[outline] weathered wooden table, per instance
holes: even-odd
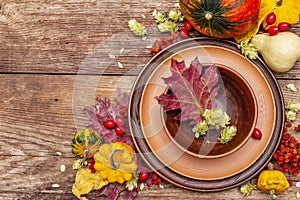
[[[0,199],[76,199],[70,191],[76,175],[72,169],[74,158],[70,150],[70,142],[76,130],[88,124],[88,119],[82,110],[82,105],[93,105],[95,95],[111,97],[115,95],[116,89],[120,88],[125,91],[129,91],[139,71],[150,58],[149,48],[160,36],[151,13],[156,9],[161,12],[169,11],[177,1],[139,0],[135,1],[125,0],[88,0],[84,1],[74,0],[0,0],[0,107],[0,175]],[[202,193],[185,190],[168,184],[163,190],[158,187],[143,190],[136,199],[239,199],[244,198],[236,188],[221,192],[211,193]],[[300,89],[300,62],[298,61],[295,67],[287,73],[276,74],[286,101],[300,98],[300,92],[293,93],[285,87],[289,83],[293,83]],[[145,40],[134,37],[128,30],[127,23],[130,18],[135,18],[148,27],[149,34]],[[279,199],[296,199],[295,194],[300,189],[293,186],[286,193],[279,195]],[[245,199],[267,199],[268,195],[259,191],[255,192]],[[292,26],[291,31],[300,34],[300,24]],[[60,172],[60,165],[66,165],[66,171]],[[53,188],[51,184],[59,184],[60,188]],[[291,177],[295,181],[300,181],[299,177]],[[56,152],[61,152],[62,156],[58,156]],[[90,199],[96,198],[92,193]],[[295,125],[300,122],[300,116]]]

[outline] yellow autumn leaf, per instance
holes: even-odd
[[[296,24],[299,22],[300,8],[300,2],[296,0],[261,0],[260,10],[259,13],[258,20],[255,27],[251,30],[245,34],[238,36],[234,38],[238,43],[245,42],[247,42],[258,33],[259,30],[261,25],[267,30],[267,29],[271,26],[266,24],[266,20],[267,15],[273,12],[276,16],[276,21],[273,25],[277,26],[281,22],[287,22],[291,24]]]
[[[81,197],[81,195],[87,194],[93,190],[98,190],[102,188],[104,186],[108,184],[108,181],[104,181],[101,176],[99,172],[91,173],[90,169],[82,168],[77,171],[75,182],[72,187],[72,191],[75,196],[79,199],[81,200],[85,200],[86,199],[85,197]]]
[[[296,0],[263,0],[274,6],[274,10],[273,11],[276,16],[276,20],[274,24],[270,25],[267,24],[265,20],[264,20],[262,25],[266,30],[271,26],[279,26],[277,25],[281,22],[286,22],[290,24],[296,24],[299,22],[300,8],[300,2]]]
[[[258,19],[255,27],[245,34],[235,37],[233,38],[239,43],[244,42],[248,42],[249,40],[257,34],[260,28],[261,23],[263,22],[267,15],[273,11],[275,3],[273,3],[277,0],[261,0],[260,8],[259,13]]]

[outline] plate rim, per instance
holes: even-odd
[[[165,176],[165,171],[173,171],[164,166],[160,163],[159,159],[155,158],[158,162],[154,168],[148,161],[147,156],[142,154],[140,155],[142,158],[149,166],[153,170],[158,167],[162,167],[158,169],[160,170],[155,170],[158,174],[172,183],[181,187],[192,190],[201,191],[217,191],[226,189],[234,187],[254,177],[261,169],[265,167],[271,158],[271,156],[277,148],[279,144],[281,138],[281,134],[272,134],[270,141],[264,151],[258,159],[250,166],[242,172],[231,177],[225,178],[225,182],[229,179],[234,179],[236,183],[228,185],[221,184],[222,180],[197,180],[185,177],[180,174],[176,175],[180,177],[180,182],[175,179],[171,179]],[[273,96],[275,102],[276,110],[276,122],[280,122],[281,126],[275,126],[273,132],[281,133],[283,129],[284,119],[285,121],[284,110],[283,96],[279,85],[274,75],[271,71],[266,65],[260,56],[256,61],[252,61],[260,70],[264,74],[264,78],[267,80],[270,85],[273,94],[275,89],[278,95]],[[222,45],[229,45],[231,48],[221,46],[221,47],[232,50],[239,53],[236,42],[231,41],[205,37],[198,37],[184,40],[176,43],[161,51],[146,64],[146,66],[153,62],[158,56],[162,56],[166,58],[163,54],[164,52],[169,50],[176,46],[191,42],[192,41],[196,41],[201,44],[201,43],[206,42],[206,43],[202,45],[220,46],[215,44],[217,42],[222,43]],[[128,119],[129,119],[129,126],[133,139],[134,143],[138,150],[138,152],[142,153],[139,145],[135,139],[136,127],[132,122],[131,110],[133,106],[132,104],[135,91],[138,84],[137,82],[142,75],[148,71],[145,67],[139,74],[134,85],[130,94]],[[204,187],[204,184],[207,184],[210,183],[208,187]],[[264,160],[264,162],[259,162],[260,160]],[[189,182],[194,182],[193,184],[189,184]],[[256,162],[260,165],[255,165]],[[272,143],[273,148],[270,147]],[[197,186],[198,183],[201,186]],[[134,119],[137,121],[139,119]]]

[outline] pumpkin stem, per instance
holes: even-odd
[[[273,189],[269,191],[270,195],[270,197],[272,200],[276,200],[277,198],[277,196],[275,194],[275,190]]]
[[[120,164],[114,161],[113,158],[113,157],[116,152],[122,151],[126,150],[123,148],[118,148],[120,149],[116,149],[111,152],[110,157],[110,167],[115,170],[119,168],[120,166]]]
[[[213,16],[211,12],[206,12],[205,15],[205,19],[209,21],[210,20],[214,17]]]
[[[80,164],[83,165],[83,164],[87,159],[89,151],[88,147],[87,149],[86,147],[83,152],[84,152],[84,156]]]
[[[282,6],[283,2],[283,0],[277,0],[276,3],[277,8],[278,7]]]

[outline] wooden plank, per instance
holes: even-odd
[[[85,91],[85,96],[81,96],[82,100],[82,105],[92,105],[95,95],[100,95],[110,97],[114,96],[118,87],[125,91],[129,91],[135,79],[133,76],[105,76],[101,77],[91,76],[83,76],[63,75],[59,76],[47,75],[40,75],[10,74],[8,75],[0,75],[1,88],[0,105],[0,131],[1,135],[0,142],[0,170],[1,174],[0,189],[0,199],[76,199],[71,193],[71,188],[75,178],[75,174],[72,168],[74,158],[70,150],[70,142],[77,128],[74,120],[80,121],[79,125],[83,126],[88,124],[88,120],[86,116],[83,112],[79,113],[80,117],[74,118],[73,108],[80,109],[81,105],[73,105],[76,92],[81,91]],[[168,185],[163,191],[157,187],[147,190],[141,192],[137,199],[154,199],[158,198],[171,199],[178,198],[193,199],[197,198],[206,199],[238,199],[243,198],[236,188],[218,193],[200,193],[181,189],[174,186]],[[300,91],[293,93],[286,88],[287,83],[293,83],[300,89],[300,81],[296,80],[290,81],[280,80],[280,84],[287,101],[300,98]],[[294,194],[297,190],[294,186],[285,193],[279,196],[280,199],[294,199]],[[268,195],[255,190],[254,195],[248,199],[266,199]],[[66,172],[59,171],[62,164],[66,166]],[[61,188],[52,188],[51,185],[55,183],[59,184]],[[300,176],[291,178],[295,181],[300,181]],[[95,200],[95,193],[92,193],[90,198]],[[62,153],[62,156],[56,156],[57,151]],[[93,86],[92,82],[96,82],[96,87]],[[300,117],[295,123],[300,123]],[[89,94],[91,87],[93,92]],[[86,82],[81,80],[89,80]]]
[[[92,0],[87,1],[69,0],[62,1],[58,0],[48,1],[29,0],[27,1],[5,0],[1,2],[0,19],[0,73],[59,73],[68,74],[85,73],[100,74],[104,73],[109,74],[121,74],[130,73],[137,74],[139,68],[145,64],[151,57],[149,50],[145,47],[153,45],[154,40],[163,36],[157,29],[155,21],[152,16],[152,12],[156,9],[161,12],[169,11],[178,0],[166,1]],[[134,36],[128,30],[127,21],[132,18],[135,18],[144,24],[148,29],[149,34],[145,40]],[[276,75],[282,78],[300,78],[299,71],[300,65],[299,61],[295,68],[287,73]],[[292,26],[291,30],[299,34],[299,24]],[[117,55],[117,59],[112,59],[108,57],[109,53]],[[124,67],[123,69],[118,68],[117,62],[123,63]],[[125,48],[125,51],[120,55],[120,48]],[[142,13],[146,18],[141,17]]]

